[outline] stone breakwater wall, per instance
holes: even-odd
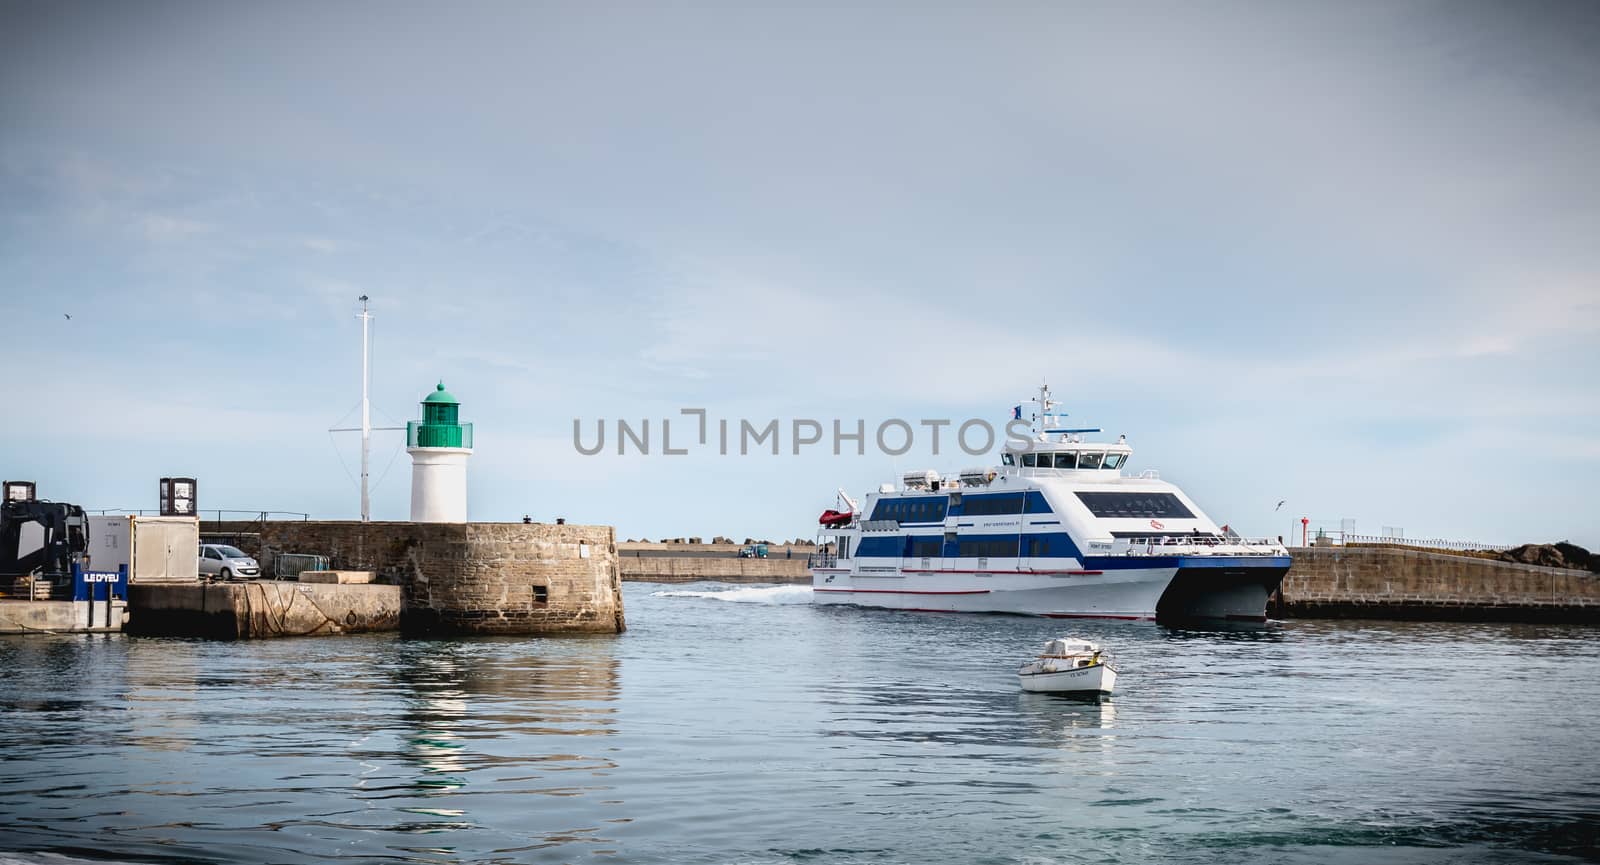
[[[401,628],[412,632],[442,634],[618,633],[626,628],[613,528],[604,526],[497,523],[440,524],[403,522],[287,521],[259,524],[259,558],[268,569],[279,552],[327,555],[332,569],[374,571],[381,582],[396,585],[402,589]]]
[[[709,581],[736,583],[809,583],[811,579],[804,556],[791,559],[775,558],[760,559],[752,558],[743,559],[727,557],[635,557],[624,554],[619,559],[622,579],[630,581],[674,583]]]
[[[292,636],[311,636],[395,630],[401,626],[402,588],[390,585],[344,585],[257,581],[238,583],[133,584],[129,588],[129,605],[133,610],[125,630],[136,634],[198,636],[221,639],[240,639]]]
[[[1293,563],[1268,611],[1272,617],[1557,622],[1600,622],[1600,574],[1394,547],[1298,548],[1291,550]]]

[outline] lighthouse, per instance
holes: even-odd
[[[465,523],[467,519],[467,487],[466,462],[472,453],[473,425],[459,423],[459,403],[445,388],[442,382],[422,401],[423,419],[407,423],[407,450],[413,460],[410,520],[414,522],[447,523]]]

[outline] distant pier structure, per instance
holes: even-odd
[[[410,520],[419,523],[465,523],[467,519],[467,461],[473,451],[473,425],[460,423],[459,402],[446,390],[442,381],[422,402],[423,419],[407,423],[407,451],[413,461]]]

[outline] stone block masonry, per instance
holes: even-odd
[[[811,583],[811,576],[804,556],[788,559],[781,558],[683,557],[635,557],[624,554],[620,559],[622,578],[627,581],[678,583],[705,581],[736,583]]]
[[[1343,547],[1297,548],[1291,550],[1293,563],[1268,611],[1273,617],[1600,623],[1600,574],[1395,547]]]
[[[158,636],[196,636],[223,639],[326,635],[395,630],[400,627],[402,590],[398,586],[318,584],[291,582],[255,581],[238,583],[134,584],[129,587],[130,614],[126,630],[131,633]]]
[[[404,631],[428,634],[512,634],[619,633],[626,629],[614,533],[611,527],[512,523],[263,522],[260,527],[260,561],[269,569],[278,553],[309,553],[329,556],[329,569],[374,571],[380,581],[400,586],[403,594],[400,624]]]

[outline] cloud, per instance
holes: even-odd
[[[136,218],[135,223],[146,239],[156,242],[168,242],[182,240],[214,232],[216,227],[208,223],[196,220],[159,214],[143,214]]]
[[[566,3],[399,10],[374,30],[369,6],[272,6],[107,13],[66,5],[31,32],[1,32],[0,113],[12,120],[5,137],[0,268],[9,316],[43,320],[65,295],[98,312],[80,350],[102,369],[159,358],[194,373],[159,379],[185,432],[205,421],[196,392],[238,400],[224,427],[192,429],[216,449],[269,443],[310,392],[340,411],[354,384],[356,296],[371,294],[376,309],[375,398],[408,405],[440,374],[472,397],[517,448],[562,448],[573,414],[653,416],[698,403],[725,414],[884,416],[968,412],[1011,406],[1041,380],[1149,438],[1216,417],[1215,448],[1250,435],[1254,461],[1292,468],[1304,499],[1343,491],[1345,460],[1373,460],[1394,439],[1438,445],[1451,430],[1485,437],[1539,433],[1544,451],[1582,464],[1570,472],[1508,473],[1454,507],[1461,520],[1484,498],[1590,490],[1600,288],[1600,116],[1595,14],[1577,6],[1223,4],[957,6],[909,17],[895,7],[612,10]],[[708,475],[654,465],[640,514],[708,514],[735,486],[685,493]],[[1467,452],[1416,445],[1403,468],[1448,475]],[[85,385],[84,398],[133,415],[141,442],[157,434],[154,417],[111,392]],[[810,490],[820,468],[761,467],[770,489]],[[778,521],[771,495],[736,516]],[[41,328],[14,337],[30,348],[53,349]],[[1192,472],[1216,457],[1172,449]],[[660,507],[660,501],[702,495],[708,507]],[[1247,485],[1226,463],[1217,484]]]

